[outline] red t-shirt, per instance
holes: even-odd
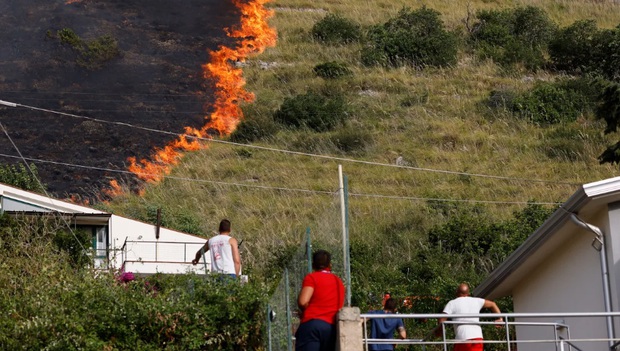
[[[336,314],[344,304],[344,286],[340,278],[329,271],[318,271],[306,275],[302,283],[302,287],[312,287],[314,290],[309,302],[308,306],[303,312],[303,316],[300,322],[303,323],[313,319],[318,319],[334,325],[336,321]]]

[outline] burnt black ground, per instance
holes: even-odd
[[[201,127],[212,102],[212,83],[203,79],[201,66],[208,61],[208,50],[215,50],[220,45],[235,45],[226,35],[224,29],[238,24],[239,13],[229,0],[86,0],[73,4],[52,0],[0,0],[0,100],[109,121],[115,121],[182,134],[184,126]],[[139,159],[149,157],[155,147],[162,147],[177,137],[128,127],[26,109],[0,107],[0,121],[24,157],[103,168],[126,170],[127,158],[133,155]],[[112,178],[131,183],[133,177],[117,173],[55,164],[32,162],[37,166],[40,177],[51,194],[63,198],[76,194],[84,198],[94,198]],[[122,54],[99,70],[91,71],[76,65],[76,52],[47,34],[68,27],[83,39],[91,40],[107,34],[117,39]],[[19,155],[7,136],[0,130],[0,154]],[[23,162],[18,158],[0,156],[0,165]]]

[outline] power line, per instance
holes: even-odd
[[[0,127],[10,142],[29,171],[33,177],[37,182],[40,188],[52,204],[54,203],[54,200],[45,189],[42,183],[30,166],[26,161],[26,160],[17,146],[13,141],[2,123],[0,123]],[[88,252],[77,237],[67,220],[63,216],[59,216],[64,223],[72,235],[78,243],[82,250],[83,254],[87,255]]]
[[[178,136],[183,136],[191,140],[193,139],[210,142],[252,148],[262,150],[324,159],[361,164],[396,168],[436,173],[494,179],[510,181],[540,183],[549,183],[561,185],[569,185],[573,186],[580,185],[579,183],[544,180],[491,175],[463,172],[443,170],[385,163],[370,161],[358,160],[349,158],[317,154],[289,150],[262,146],[250,144],[245,144],[211,138],[199,137],[194,135],[182,134],[145,127],[133,125],[129,123],[123,122],[109,121],[101,119],[57,111],[0,100],[0,105],[12,107],[19,107],[71,117],[90,120],[102,123],[108,123],[162,134]]]
[[[505,201],[467,199],[432,198],[388,195],[361,193],[348,193],[353,197],[365,197],[404,200],[417,201],[453,202],[476,203],[499,204],[529,204],[552,205],[556,205],[561,203],[555,202]],[[309,193],[327,195],[335,195],[339,190],[335,191],[317,190],[268,186],[230,182],[216,181],[204,179],[193,178],[164,175],[163,177],[167,179],[216,184],[221,185],[233,186],[269,190]],[[22,157],[22,159],[34,162],[45,163],[94,170],[134,175],[153,175],[146,173],[136,173],[129,171],[90,166],[32,158]],[[4,154],[0,153],[0,157],[21,158],[17,156]]]

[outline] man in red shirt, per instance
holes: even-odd
[[[305,276],[298,298],[298,306],[301,313],[301,323],[295,334],[296,338],[295,351],[335,351],[337,334],[336,327],[336,317],[338,312],[344,304],[344,286],[340,278],[331,272],[331,255],[326,250],[319,250],[314,253],[312,262],[313,272]]]

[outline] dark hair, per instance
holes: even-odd
[[[397,301],[393,298],[389,298],[385,301],[384,306],[384,310],[386,310],[394,312],[396,309],[397,305]]]
[[[230,232],[231,228],[231,224],[229,220],[225,219],[222,219],[219,225],[219,232],[221,233],[225,233]]]
[[[324,269],[329,267],[331,262],[331,257],[330,253],[324,250],[318,250],[313,254],[312,267],[315,270],[319,270]]]

